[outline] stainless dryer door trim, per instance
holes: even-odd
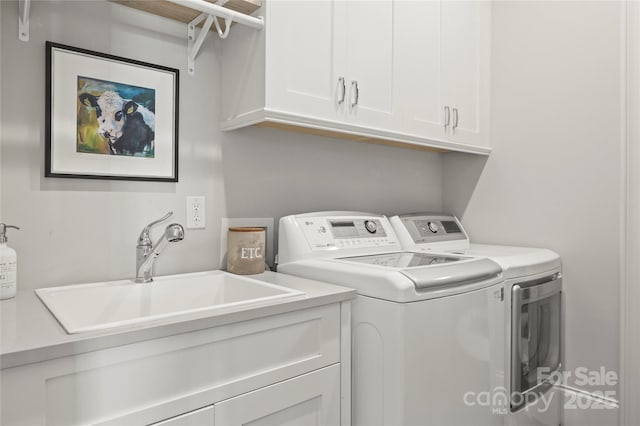
[[[511,293],[512,300],[511,313],[511,411],[516,411],[523,407],[528,400],[527,395],[532,394],[544,394],[552,385],[551,381],[555,373],[561,369],[562,350],[563,350],[561,327],[562,317],[561,308],[562,277],[560,273],[556,273],[536,280],[526,281],[513,285]],[[544,359],[552,365],[538,364],[530,365],[529,347],[528,343],[532,337],[530,318],[526,318],[527,323],[523,324],[524,319],[522,314],[524,305],[533,305],[546,299],[553,304],[555,299],[555,310],[549,312],[548,332],[552,335],[547,336],[550,351],[557,351],[551,360]],[[522,379],[523,375],[538,374],[538,368],[545,368],[546,378],[540,382],[536,376],[536,384],[523,387]],[[541,335],[534,336],[540,344]],[[518,398],[513,397],[517,392]]]

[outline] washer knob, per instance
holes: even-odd
[[[366,230],[370,233],[376,233],[377,229],[377,226],[375,222],[373,221],[367,220],[366,219],[364,223]]]
[[[433,222],[429,222],[428,225],[429,230],[433,233],[437,233],[439,231],[439,227],[437,223]]]

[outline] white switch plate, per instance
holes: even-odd
[[[206,226],[206,201],[204,196],[186,196],[186,221],[187,229],[204,229]]]
[[[265,260],[268,266],[273,269],[274,261],[274,218],[222,218],[221,223],[220,268],[222,269],[226,269],[227,238],[228,228],[233,227],[260,227],[265,228],[266,234],[265,246],[266,254]]]

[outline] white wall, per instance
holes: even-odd
[[[625,261],[627,286],[622,292],[621,299],[623,321],[621,329],[622,347],[623,352],[621,361],[624,376],[621,385],[622,399],[621,424],[640,424],[640,406],[636,403],[640,398],[640,313],[637,303],[640,299],[640,227],[640,3],[632,2],[627,5],[628,13],[629,33],[627,49],[628,54],[627,101],[627,121],[628,137],[626,149],[626,167],[628,175],[626,186],[627,209],[625,221],[627,228]]]
[[[132,277],[135,267],[135,242],[141,229],[147,222],[173,209],[175,221],[184,223],[185,195],[203,195],[207,197],[207,230],[187,230],[185,242],[169,247],[158,261],[158,274],[218,268],[220,223],[221,217],[276,217],[294,212],[335,209],[349,209],[393,213],[405,211],[441,209],[441,156],[437,154],[255,128],[226,133],[218,131],[219,73],[218,52],[222,44],[213,37],[207,40],[198,58],[196,76],[186,74],[186,26],[107,2],[86,1],[35,1],[32,5],[30,43],[17,41],[17,1],[1,1],[1,27],[1,177],[0,221],[21,226],[21,231],[10,234],[10,243],[19,253],[19,290],[87,281]],[[178,184],[44,178],[45,40],[136,59],[180,69],[180,180]]]
[[[566,359],[569,372],[580,366],[597,371],[601,366],[619,372],[619,280],[621,185],[622,107],[622,47],[623,27],[622,2],[511,2],[501,1],[493,4],[492,87],[492,142],[494,150],[487,162],[465,155],[446,155],[444,162],[443,207],[460,215],[474,241],[545,247],[558,251],[563,259],[566,306]],[[602,416],[592,417],[587,413],[567,409],[565,424],[602,424]],[[617,423],[615,410],[607,416],[608,425]]]

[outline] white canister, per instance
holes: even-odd
[[[262,273],[265,269],[265,229],[257,227],[232,227],[228,229],[227,242],[227,271],[236,274],[245,275]]]

